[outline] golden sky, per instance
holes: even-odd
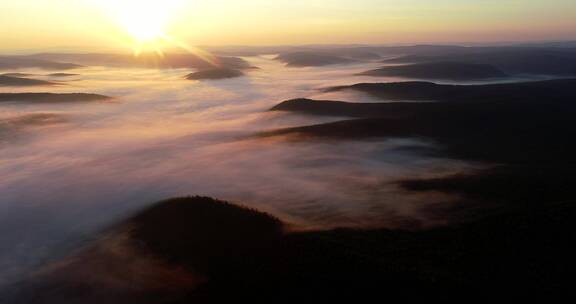
[[[547,40],[576,39],[576,0],[243,0],[17,0],[0,0],[0,49],[22,49],[31,48],[44,49],[70,47],[119,48],[129,46],[134,40],[152,38],[159,31],[169,36],[192,45],[251,45],[353,43],[431,43]]]

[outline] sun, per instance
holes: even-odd
[[[91,0],[95,4],[102,8],[106,15],[112,18],[117,25],[127,34],[131,37],[134,54],[138,56],[143,53],[155,52],[159,55],[164,56],[163,48],[168,47],[173,47],[184,50],[215,66],[219,66],[220,63],[217,57],[206,51],[196,47],[190,46],[171,35],[166,32],[168,26],[174,18],[176,14],[183,6],[183,0]]]
[[[150,44],[163,39],[166,35],[165,31],[181,4],[181,0],[99,0],[98,4],[103,7],[106,13],[111,16],[114,20],[123,30],[127,34],[140,44]]]

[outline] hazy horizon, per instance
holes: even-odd
[[[365,47],[390,47],[413,46],[452,46],[475,47],[492,47],[515,46],[538,45],[552,43],[576,43],[576,37],[571,39],[533,40],[511,41],[463,42],[437,42],[439,43],[414,42],[382,44],[358,43],[352,43],[332,44],[328,43],[322,44],[260,44],[249,45],[231,44],[198,45],[197,47],[205,50],[236,48],[240,49],[244,48],[248,49],[253,48],[304,48],[308,47],[313,48],[329,48],[340,47],[344,48]],[[63,46],[26,48],[0,49],[0,55],[31,55],[43,53],[78,53],[83,54],[97,53],[130,54],[134,52],[131,49],[126,47],[117,47],[77,46],[69,45]],[[166,53],[188,53],[183,49],[175,47],[162,50]],[[270,52],[272,54],[278,52]]]
[[[161,33],[185,45],[202,46],[264,46],[324,44],[444,44],[557,41],[576,39],[576,35],[571,29],[576,28],[576,2],[567,0],[540,1],[536,0],[520,1],[516,0],[494,1],[457,1],[451,0],[433,1],[363,0],[351,2],[343,1],[269,1],[253,0],[240,2],[227,0],[207,1],[172,0],[160,2],[151,0],[136,1],[55,0],[51,1],[26,0],[15,2],[3,1],[0,6],[2,12],[0,36],[3,40],[0,52],[45,49],[130,49],[138,41],[155,39]]]

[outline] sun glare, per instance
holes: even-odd
[[[181,0],[101,0],[97,3],[102,6],[108,15],[112,17],[119,26],[139,44],[152,44],[163,39],[166,35],[166,28],[176,12],[181,3]]]
[[[91,0],[104,10],[105,14],[112,18],[117,25],[128,35],[130,36],[133,49],[136,57],[142,53],[155,52],[159,55],[164,56],[163,48],[170,47],[182,49],[215,66],[219,65],[218,59],[210,53],[196,47],[190,46],[167,33],[167,28],[179,9],[183,7],[183,0]]]

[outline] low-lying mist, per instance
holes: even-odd
[[[17,88],[10,92],[84,92],[114,96],[112,100],[98,102],[54,103],[42,104],[18,102],[3,103],[0,118],[6,121],[29,115],[50,115],[44,117],[63,117],[54,124],[41,124],[5,131],[16,135],[0,139],[0,230],[11,232],[0,234],[0,284],[11,282],[37,265],[68,253],[101,230],[155,201],[181,195],[205,195],[240,203],[276,215],[297,230],[342,227],[401,227],[416,228],[443,223],[427,210],[431,207],[451,201],[443,195],[412,194],[398,188],[394,182],[409,177],[439,176],[469,169],[472,164],[420,155],[409,147],[434,144],[413,139],[394,140],[304,143],[275,139],[258,139],[253,136],[259,132],[280,128],[337,121],[340,117],[315,117],[284,113],[272,113],[266,111],[283,100],[301,97],[322,98],[358,102],[373,101],[370,97],[348,92],[322,93],[321,88],[372,81],[370,77],[353,75],[374,67],[374,64],[347,65],[336,68],[288,68],[266,57],[253,57],[248,60],[260,69],[247,71],[246,77],[214,81],[192,81],[182,78],[191,71],[185,69],[167,70],[119,69],[92,67],[74,70],[78,75],[63,85],[52,88]]]

